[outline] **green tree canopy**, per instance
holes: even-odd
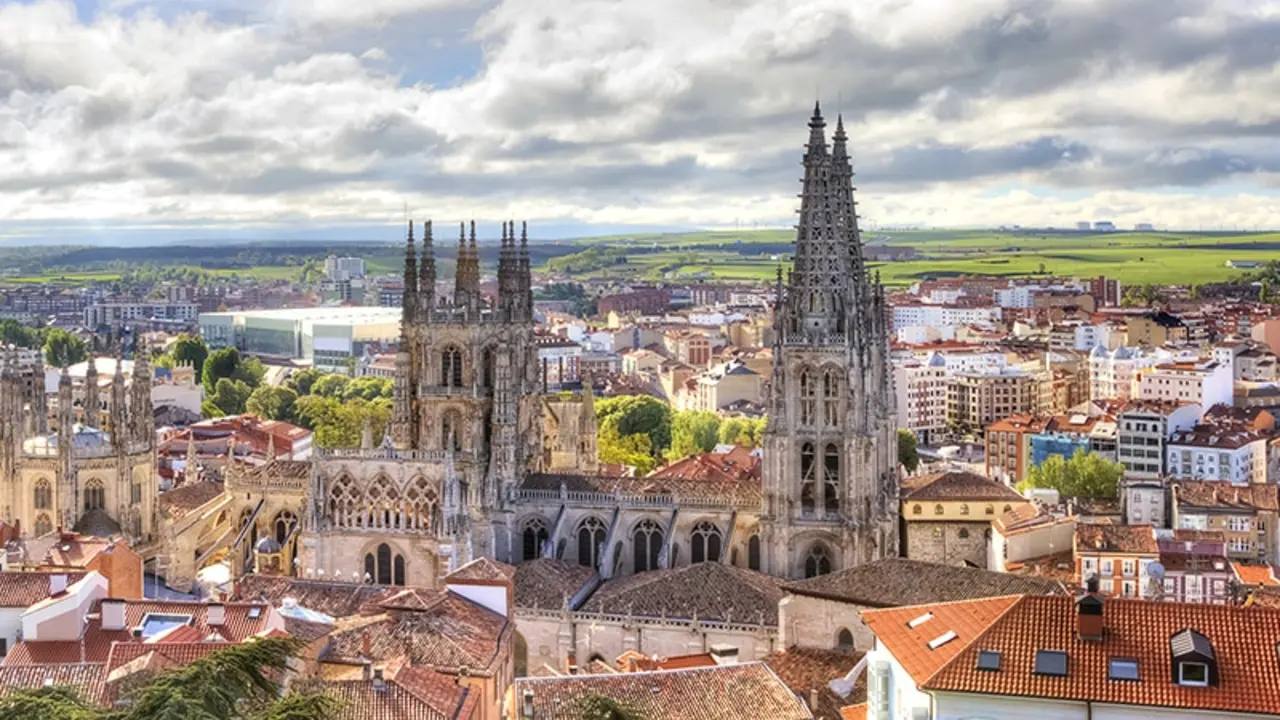
[[[232,380],[228,378],[222,378],[217,381],[213,395],[207,398],[206,402],[221,412],[216,416],[227,415],[237,415],[245,412],[247,402],[253,391],[247,384],[240,380]]]
[[[326,375],[323,371],[313,368],[308,368],[293,372],[286,381],[286,385],[290,387],[300,396],[311,395],[313,384]]]
[[[351,380],[348,376],[334,373],[326,375],[318,380],[315,381],[311,388],[312,394],[327,397],[341,398]]]
[[[331,421],[334,413],[339,404],[336,399],[313,395],[306,395],[296,399],[294,410],[294,421],[301,426],[313,431],[321,425]]]
[[[18,347],[31,349],[42,348],[46,342],[41,330],[28,327],[11,318],[0,321],[0,344],[11,345]]]
[[[918,444],[916,434],[910,430],[902,429],[898,429],[898,459],[900,464],[909,472],[914,472],[919,464]]]
[[[169,354],[172,358],[175,365],[190,364],[194,369],[196,376],[202,378],[203,365],[209,354],[209,350],[202,338],[183,333],[175,341],[170,349]]]
[[[260,386],[252,391],[245,404],[245,408],[247,412],[265,419],[289,421],[293,420],[295,407],[298,397],[293,389],[286,387]]]
[[[1064,497],[1116,498],[1118,483],[1123,473],[1123,465],[1106,460],[1102,456],[1079,449],[1069,460],[1059,455],[1051,455],[1040,465],[1032,468],[1027,478],[1019,487],[1023,489],[1028,487],[1035,488],[1055,489]]]
[[[674,462],[694,454],[712,450],[718,442],[721,419],[717,414],[707,411],[681,411],[674,414],[671,421],[671,447],[663,454],[668,462]]]
[[[391,378],[367,376],[353,379],[348,382],[342,392],[343,399],[352,399],[358,397],[367,400],[374,400],[378,398],[391,398],[393,386],[393,382]]]
[[[643,434],[649,437],[653,454],[658,457],[671,445],[671,411],[670,406],[654,397],[643,395],[624,395],[597,400],[595,404],[600,430],[611,423],[615,424],[618,436],[623,437],[636,434]]]
[[[652,471],[656,466],[656,460],[654,456],[650,436],[642,433],[620,436],[616,422],[610,422],[601,427],[598,434],[598,455],[601,462],[635,467],[637,472],[642,475]]]
[[[78,337],[61,328],[53,328],[47,334],[43,348],[46,361],[49,365],[56,367],[66,367],[87,360],[89,354],[87,344]]]

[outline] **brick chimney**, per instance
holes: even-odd
[[[1077,601],[1077,635],[1083,641],[1099,642],[1103,639],[1104,631],[1104,602],[1102,597],[1098,592],[1098,580],[1095,575],[1088,579],[1087,586],[1088,592],[1080,597]]]
[[[372,654],[371,649],[371,638],[367,630],[361,632],[361,652],[363,657],[370,658]]]

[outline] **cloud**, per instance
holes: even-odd
[[[1274,54],[1280,14],[1261,0],[915,0],[645,0],[385,0],[255,3],[239,0],[101,2],[87,13],[66,0],[0,5],[0,27],[23,27],[0,38],[0,215],[29,237],[33,227],[83,219],[121,227],[279,227],[305,220],[339,226],[396,222],[404,205],[445,218],[557,220],[594,225],[711,226],[741,223],[790,224],[807,116],[816,96],[849,127],[863,211],[876,222],[972,225],[1063,223],[1107,213],[1120,223],[1280,225],[1275,189],[1280,172],[1280,68]]]

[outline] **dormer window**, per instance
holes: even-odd
[[[1183,686],[1197,687],[1216,686],[1218,682],[1218,671],[1215,651],[1210,641],[1205,635],[1188,628],[1173,635],[1170,640],[1173,682]]]
[[[1178,664],[1179,672],[1178,681],[1180,685],[1189,686],[1208,686],[1208,665],[1204,663],[1190,662],[1182,662]]]

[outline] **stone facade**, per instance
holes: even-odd
[[[958,521],[910,524],[907,534],[907,557],[914,560],[954,565],[965,565],[982,568],[987,568],[990,522]]]

